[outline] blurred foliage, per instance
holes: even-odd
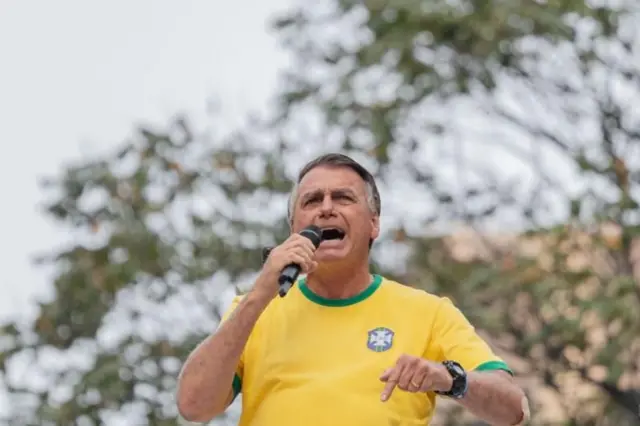
[[[331,150],[353,154],[378,175],[386,194],[400,192],[407,206],[384,205],[386,234],[375,246],[376,269],[390,276],[452,298],[512,364],[533,398],[536,425],[637,425],[640,401],[640,298],[637,234],[639,228],[640,122],[632,107],[640,98],[639,15],[630,1],[603,7],[604,2],[503,0],[319,2],[291,12],[274,23],[283,46],[292,54],[292,66],[285,76],[275,117],[226,137],[202,135],[182,117],[163,129],[144,127],[119,152],[69,167],[44,186],[54,193],[45,212],[69,233],[71,244],[40,260],[56,266],[53,298],[42,302],[35,322],[6,324],[2,330],[0,363],[12,408],[5,421],[11,425],[86,425],[107,423],[115,416],[124,416],[130,424],[177,425],[173,394],[180,363],[199,340],[214,329],[220,317],[222,293],[249,281],[260,265],[260,249],[286,236],[286,198],[295,169],[314,154]],[[458,412],[442,408],[437,426],[473,424]],[[407,248],[408,257],[389,259],[400,248]]]

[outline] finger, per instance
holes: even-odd
[[[300,264],[302,268],[305,273],[309,273],[313,268],[315,263],[312,254],[310,254],[302,248],[300,247],[295,247],[297,248],[293,249],[295,254],[301,258],[304,259],[304,263]]]
[[[304,273],[307,273],[311,266],[312,262],[309,258],[303,255],[296,253],[292,253],[289,255],[290,263],[291,263],[299,265],[301,269]]]
[[[412,392],[427,392],[423,388],[423,383],[425,383],[425,379],[428,375],[428,369],[425,365],[421,365],[417,368],[410,381],[408,390]]]
[[[381,395],[381,400],[384,402],[388,400],[391,396],[394,390],[403,371],[404,367],[403,365],[397,365],[390,374],[388,380],[387,378],[386,384]]]
[[[290,241],[286,246],[286,251],[304,252],[307,256],[312,257],[315,251],[315,246],[307,238],[301,237],[303,239],[294,240]]]
[[[394,369],[394,367],[390,367],[392,368],[388,368],[381,374],[380,379],[381,381],[386,382],[389,378]]]
[[[420,391],[423,392],[428,392],[433,390],[433,380],[431,375],[427,373],[424,377],[420,383]],[[418,383],[420,382],[415,382]]]
[[[309,240],[305,238],[304,240],[299,242],[297,246],[298,247],[302,249],[311,256],[313,256],[316,250],[316,248],[313,243]]]
[[[311,265],[310,269],[306,272],[308,274],[313,272],[318,266],[318,262],[314,261],[311,261]]]
[[[302,246],[307,247],[312,250],[315,250],[315,246],[311,240],[299,234],[295,234],[294,238],[291,239],[291,244],[297,246]]]
[[[298,255],[303,256],[308,259],[311,260],[315,254],[306,248],[301,246],[292,246],[294,247],[290,247],[287,251],[290,253],[294,253]]]
[[[303,244],[298,247],[299,249],[304,251],[310,258],[313,258],[316,250],[314,246],[309,241],[309,244]]]
[[[397,387],[405,391],[409,391],[410,383],[413,378],[418,366],[416,362],[407,363],[402,373],[398,380],[398,384]]]

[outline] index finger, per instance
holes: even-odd
[[[316,247],[311,240],[305,238],[303,242],[302,243],[302,247],[311,255],[313,255],[317,248]]]
[[[312,241],[304,236],[299,234],[293,234],[290,240],[292,246],[304,247],[305,249],[307,248],[314,252],[315,248],[315,247]]]
[[[314,243],[311,239],[305,238],[303,238],[305,246],[310,248],[313,251],[317,250],[316,249],[316,247]]]
[[[404,369],[404,365],[396,365],[391,372],[388,379],[386,380],[386,384],[381,395],[381,401],[385,402],[389,399],[393,391],[397,385],[400,377]]]

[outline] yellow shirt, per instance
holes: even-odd
[[[258,320],[244,349],[233,385],[235,394],[241,393],[243,408],[239,426],[391,426],[428,425],[435,408],[435,393],[411,393],[396,389],[387,403],[379,400],[385,384],[378,379],[384,370],[394,365],[400,355],[408,354],[439,362],[446,360],[458,361],[466,370],[511,370],[476,333],[464,316],[449,300],[386,279],[375,274],[371,285],[362,293],[349,299],[331,300],[315,295],[301,279],[284,298],[276,297],[267,307]],[[242,296],[237,296],[222,320],[234,310]]]

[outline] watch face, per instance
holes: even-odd
[[[459,375],[461,375],[465,374],[465,373],[461,366],[456,363],[452,365],[453,370]]]
[[[465,371],[457,362],[451,361],[447,361],[446,364],[451,373],[452,373],[459,376],[465,375]]]

